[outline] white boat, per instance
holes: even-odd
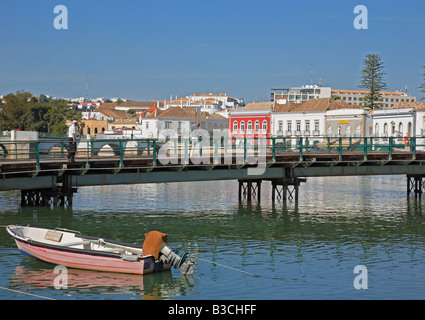
[[[49,229],[24,226],[9,225],[6,229],[14,239],[19,249],[24,256],[41,260],[47,262],[72,268],[135,274],[145,274],[168,270],[173,266],[184,274],[189,274],[192,270],[193,262],[189,260],[185,263],[187,252],[180,257],[177,251],[171,249],[165,241],[159,235],[166,235],[155,231],[147,233],[143,246],[91,236],[83,236],[79,232],[65,229]],[[152,243],[152,239],[156,244],[156,252],[145,254],[143,250],[147,251],[148,242]]]

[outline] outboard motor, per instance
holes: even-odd
[[[155,260],[159,260],[165,263],[169,263],[184,274],[187,274],[191,272],[191,267],[193,266],[193,262],[189,259],[187,263],[185,261],[188,255],[189,254],[185,253],[180,257],[177,250],[173,250],[168,246],[167,241],[167,234],[162,233],[157,231],[152,231],[145,234],[145,240],[143,244],[143,254],[146,255],[151,254],[154,256]]]
[[[161,261],[170,263],[172,266],[180,271],[184,274],[186,274],[191,273],[193,264],[194,263],[190,260],[188,260],[187,264],[185,261],[189,253],[185,253],[181,256],[178,255],[179,252],[176,250],[172,250],[169,246],[164,243],[164,245],[161,249],[161,254],[160,259]]]

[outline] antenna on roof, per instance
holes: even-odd
[[[311,75],[310,83],[312,86],[313,82],[314,68],[314,62],[312,62],[311,65],[311,73],[310,77]]]
[[[86,99],[88,102],[88,75],[86,75]]]

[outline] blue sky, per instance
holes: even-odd
[[[213,1],[195,0],[157,0],[151,1],[83,0],[20,0],[0,2],[0,62],[0,95],[24,89],[36,95],[44,93],[60,97],[85,96],[85,78],[89,78],[89,96],[119,97],[137,100],[161,99],[195,93],[223,92],[238,98],[244,98],[246,102],[269,100],[270,88],[297,86],[310,83],[310,74],[312,62],[314,66],[313,82],[318,83],[321,77],[324,85],[339,89],[357,89],[363,59],[367,53],[380,54],[385,64],[388,90],[403,90],[407,84],[409,93],[422,97],[417,88],[423,80],[421,67],[425,62],[425,1],[419,0],[392,1],[376,0],[365,1],[335,0],[308,1],[262,0],[217,0]],[[368,8],[368,30],[356,30],[353,25],[355,6],[362,4]],[[68,30],[56,30],[52,24],[57,15],[52,12],[56,5],[65,5],[68,10]]]

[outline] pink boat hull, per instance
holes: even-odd
[[[123,273],[136,274],[147,274],[156,271],[162,271],[171,269],[171,265],[167,264],[162,265],[160,270],[156,270],[155,262],[153,256],[143,257],[140,258],[136,261],[127,261],[117,257],[111,257],[100,255],[94,255],[81,252],[62,250],[30,244],[15,238],[15,241],[19,249],[25,254],[30,256],[53,264],[62,265],[72,268],[91,270]]]

